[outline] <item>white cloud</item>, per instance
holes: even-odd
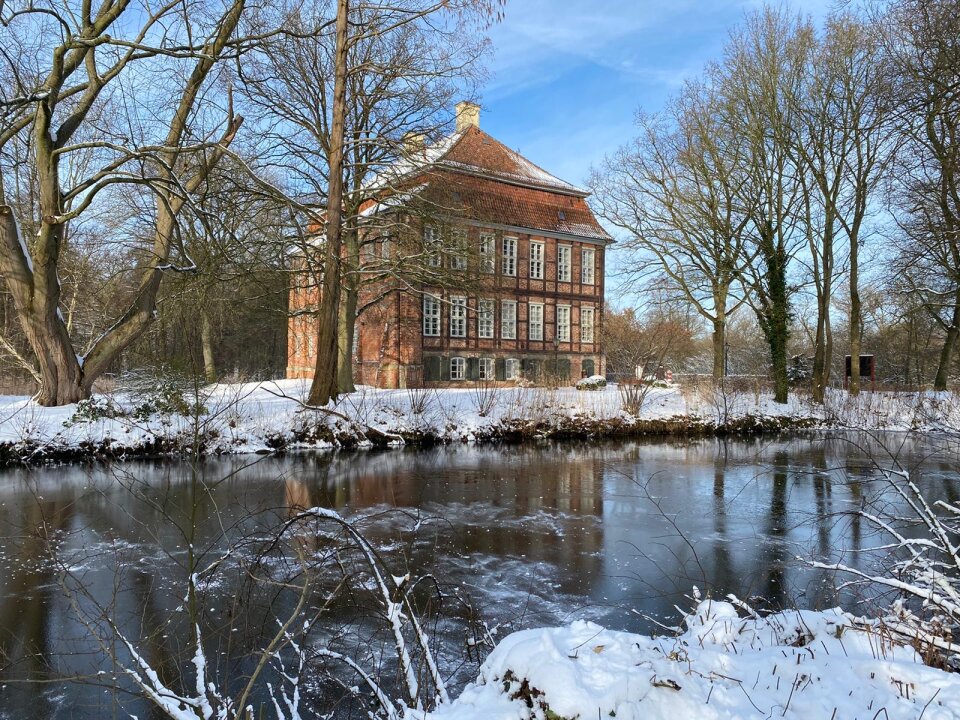
[[[513,0],[506,7],[504,20],[490,30],[494,46],[493,80],[487,88],[488,97],[501,97],[552,81],[579,65],[589,63],[648,82],[676,85],[685,77],[701,67],[705,59],[714,55],[726,38],[728,29],[741,20],[744,14],[762,5],[763,0],[674,0],[670,2],[647,0]],[[803,0],[790,5],[798,11],[822,18],[836,0]],[[661,46],[668,39],[675,57],[666,60],[661,52],[652,57],[651,42]],[[710,37],[705,46],[703,36]]]

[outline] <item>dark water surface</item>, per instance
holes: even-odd
[[[228,563],[262,545],[298,507],[324,506],[355,519],[397,574],[433,574],[453,598],[470,599],[484,621],[500,637],[511,630],[587,618],[617,629],[652,632],[657,622],[674,623],[693,587],[716,594],[733,593],[767,606],[857,607],[855,595],[838,596],[832,575],[808,569],[795,557],[840,558],[852,565],[870,564],[870,557],[854,552],[875,542],[866,528],[844,515],[876,490],[874,458],[889,466],[891,451],[932,495],[958,503],[960,455],[943,440],[891,437],[818,437],[748,441],[698,440],[501,447],[468,447],[208,460],[195,468],[183,461],[25,469],[0,473],[0,718],[83,718],[151,716],[116,675],[95,635],[109,637],[96,610],[103,606],[153,665],[175,677],[177,658],[189,644],[182,622],[186,567],[193,555],[202,567],[216,558],[225,544],[243,538]],[[202,615],[212,657],[245,658],[275,630],[276,605],[264,600],[271,592],[249,590],[249,567],[239,564],[202,589]],[[476,675],[476,657],[464,655],[464,606],[447,598],[430,630],[438,639],[445,670],[456,687]],[[363,611],[346,601],[335,606],[331,616],[345,628]],[[351,631],[358,644],[375,642],[359,622]],[[234,676],[250,671],[238,661]],[[331,588],[317,587],[318,599]]]

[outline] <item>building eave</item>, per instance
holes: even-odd
[[[529,227],[469,219],[453,215],[445,215],[443,218],[453,223],[460,223],[480,228],[487,228],[523,234],[536,235],[561,240],[566,240],[584,242],[605,246],[612,244],[616,241],[611,236],[601,237],[571,233],[543,228]]]

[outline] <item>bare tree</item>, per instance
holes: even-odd
[[[789,282],[789,267],[804,239],[803,212],[803,188],[790,141],[798,122],[795,99],[800,93],[806,60],[812,44],[812,29],[806,22],[790,18],[786,12],[768,8],[750,17],[742,30],[734,34],[715,80],[724,99],[725,121],[732,132],[745,139],[747,147],[741,169],[747,180],[738,185],[743,194],[741,203],[749,219],[746,228],[751,255],[756,260],[750,264],[748,301],[754,310],[769,346],[776,403],[787,403],[789,388],[787,370],[792,288]]]
[[[378,171],[400,158],[413,165],[423,152],[423,144],[441,128],[455,92],[469,92],[486,45],[470,25],[489,4],[464,1],[453,3],[419,2],[387,2],[350,9],[351,28],[346,39],[344,124],[341,252],[336,261],[341,289],[338,305],[336,382],[329,394],[353,390],[351,354],[361,286],[395,273],[398,257],[379,258],[375,268],[362,257],[388,237],[399,235],[404,224],[399,216],[370,211],[371,204],[397,192],[391,183],[375,182]],[[294,178],[288,192],[317,198],[328,206],[332,174],[337,34],[328,32],[317,40],[292,37],[276,38],[242,73],[249,102],[281,121],[266,127],[265,135],[273,146],[270,153]],[[324,242],[322,255],[305,243],[302,259],[307,265],[306,286],[310,275],[325,273],[329,242]],[[325,275],[319,286],[320,304],[333,300],[328,291],[330,278]],[[323,8],[306,8],[290,22],[311,24],[310,12],[323,12]],[[311,223],[318,229],[330,220],[327,214]],[[416,265],[407,254],[405,274]],[[328,364],[323,372],[333,372]]]
[[[904,236],[899,262],[905,287],[922,305],[943,331],[943,342],[934,382],[935,389],[946,390],[960,329],[960,94],[956,91],[960,77],[960,4],[954,0],[909,0],[894,6],[885,23],[889,68],[895,82],[899,126],[902,130],[904,145],[900,151],[893,184],[894,204],[906,212],[907,217],[900,223]]]
[[[865,22],[843,14],[829,17],[824,36],[817,39],[815,52],[810,52],[802,88],[797,98],[795,135],[791,138],[803,187],[805,224],[816,296],[817,314],[814,345],[813,400],[821,402],[830,379],[833,339],[830,315],[835,282],[842,276],[835,243],[845,235],[849,249],[850,335],[851,354],[855,359],[860,353],[859,249],[870,205],[892,155],[893,136],[887,77],[876,32]],[[850,392],[859,392],[859,367],[855,361]]]
[[[630,265],[644,269],[628,271],[629,281],[643,280],[651,274],[665,273],[680,293],[713,328],[713,380],[718,384],[723,378],[727,319],[744,302],[740,281],[751,258],[746,245],[748,216],[742,204],[748,177],[742,172],[747,150],[743,137],[731,132],[725,124],[726,112],[720,107],[724,101],[709,84],[691,83],[670,106],[665,118],[639,117],[640,135],[631,145],[622,148],[591,177],[598,214],[628,234],[623,246],[640,260],[653,259],[653,265],[640,261]]]
[[[164,274],[176,268],[171,258],[180,241],[177,223],[243,123],[228,104],[218,119],[211,119],[212,104],[206,94],[223,58],[232,51],[247,3],[235,0],[218,11],[180,0],[143,7],[121,0],[100,5],[44,3],[1,9],[4,75],[14,80],[4,91],[0,123],[0,176],[13,172],[4,160],[12,144],[28,146],[37,187],[37,217],[18,217],[7,198],[14,190],[5,178],[0,201],[0,271],[15,301],[20,323],[38,363],[41,385],[38,401],[46,405],[66,404],[89,396],[92,384],[154,321],[157,293]],[[121,186],[142,191],[154,201],[150,246],[142,249],[133,296],[115,321],[82,356],[77,352],[61,310],[62,288],[58,273],[68,228],[105,195]],[[161,106],[148,108],[138,98],[158,99],[153,93],[128,92],[127,81],[134,67],[145,70],[169,65]],[[88,170],[64,188],[61,170],[71,153],[96,149]],[[104,103],[127,115],[103,136],[101,127],[89,128]],[[35,227],[35,238],[24,236],[22,226]]]

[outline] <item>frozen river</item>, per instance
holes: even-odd
[[[275,630],[275,619],[291,606],[275,569],[270,586],[262,569],[272,563],[291,567],[290,554],[324,553],[322,538],[309,538],[279,558],[263,548],[297,509],[322,505],[354,519],[397,576],[433,575],[441,592],[424,592],[424,605],[446,674],[455,688],[476,676],[476,656],[465,641],[471,621],[488,626],[498,638],[515,629],[590,619],[612,628],[648,632],[674,621],[694,587],[717,595],[731,593],[765,606],[829,607],[841,603],[856,610],[856,596],[838,596],[832,575],[808,569],[798,558],[841,558],[850,565],[871,561],[855,551],[876,540],[845,512],[860,505],[876,485],[874,460],[910,467],[930,494],[956,503],[960,493],[957,451],[940,440],[815,436],[789,439],[665,441],[527,446],[458,446],[429,449],[208,460],[196,467],[180,461],[23,469],[0,473],[0,718],[100,718],[145,712],[108,659],[111,649],[95,639],[111,637],[97,614],[103,608],[152,664],[175,681],[183,662],[186,567],[207,567],[228,546],[234,548],[198,597],[205,641],[225,687],[238,687],[249,668],[247,659]],[[333,604],[320,621],[331,629],[319,635],[371,658],[385,643],[356,593]],[[344,572],[343,566],[317,578],[310,603],[318,607]],[[325,709],[340,695],[327,683],[307,685]],[[356,702],[338,705],[341,716],[360,711]]]

